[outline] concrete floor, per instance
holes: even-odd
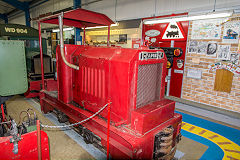
[[[208,148],[207,146],[192,140],[188,138],[183,136],[181,141],[179,143],[177,147],[177,150],[181,151],[181,152],[185,154],[179,159],[182,160],[196,160],[201,158],[204,153],[207,149]]]
[[[50,155],[51,159],[55,160],[64,159],[106,159],[106,155],[91,145],[87,145],[79,135],[73,130],[66,130],[62,131],[57,129],[51,130],[53,129],[47,129],[49,130],[43,129],[49,135]],[[52,125],[60,125],[55,116],[49,114],[43,115],[40,111],[40,107],[39,103],[31,99],[26,99],[20,96],[16,96],[8,101],[7,102],[7,106],[8,114],[12,116],[18,123],[19,119],[19,113],[24,110],[31,108],[36,112],[39,118],[43,124]],[[190,139],[186,137],[183,137],[178,146],[177,151],[175,157],[182,160],[189,160],[200,159],[205,152],[209,147],[205,145]],[[178,102],[177,107],[179,109],[183,109],[187,106],[182,106]],[[226,121],[222,123],[227,123]],[[229,119],[226,120],[229,121]]]
[[[49,130],[43,129],[47,134],[49,138],[50,152],[50,156],[51,160],[63,160],[70,159],[94,159],[90,154],[83,149],[80,145],[59,129]],[[34,107],[27,102],[23,97],[17,96],[7,101],[7,105],[8,115],[11,115],[12,118],[16,120],[17,124],[19,121],[19,115],[21,111],[25,111],[30,108],[34,110],[36,113],[41,122],[41,123],[49,125],[55,125],[47,118]]]

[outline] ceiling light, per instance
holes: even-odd
[[[211,13],[199,15],[184,16],[178,17],[169,18],[169,17],[158,19],[146,20],[145,19],[144,24],[151,24],[164,23],[168,23],[174,21],[186,21],[197,20],[208,19],[219,18],[228,17],[232,15],[232,12],[226,12],[218,13],[215,12]]]
[[[63,28],[63,31],[70,31],[74,29],[75,28],[70,27],[72,28]],[[53,29],[52,32],[59,32],[61,30],[57,29]]]
[[[101,28],[105,28],[109,26],[96,26],[94,27],[88,27],[84,29],[92,29]],[[111,24],[111,27],[116,26],[118,26],[120,24],[117,22],[113,24]]]

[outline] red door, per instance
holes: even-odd
[[[183,76],[184,65],[186,48],[187,41],[188,27],[188,21],[183,21],[185,22],[179,22],[175,23],[178,27],[178,32],[181,32],[182,36],[181,34],[178,39],[171,34],[176,32],[177,28],[170,31],[167,29],[170,28],[171,24],[167,23],[152,24],[150,25],[143,24],[143,28],[142,37],[144,41],[147,41],[148,45],[154,47],[170,47],[172,46],[182,48],[183,52],[182,56],[173,58],[173,64],[171,68],[171,74],[170,83],[169,94],[170,96],[181,97],[181,93]],[[183,61],[182,65],[179,63]]]

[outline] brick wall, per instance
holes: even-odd
[[[219,62],[219,61],[216,57],[212,57],[205,55],[197,54],[193,53],[189,53],[187,48],[186,54],[183,83],[182,94],[182,98],[188,100],[200,103],[233,111],[238,112],[240,112],[240,76],[238,75],[234,75],[233,79],[232,88],[230,93],[215,91],[214,90],[214,83],[215,79],[216,71],[211,71],[208,69],[208,65],[212,63]],[[196,79],[188,78],[187,75],[187,70],[189,69],[197,69],[202,71],[202,79]],[[230,43],[226,45],[231,45],[231,52],[236,53],[237,51],[238,44],[230,44]],[[190,22],[188,40],[188,44],[191,39],[192,27],[192,22]],[[223,44],[227,44],[226,43],[222,43],[222,39],[221,39],[217,40],[196,40],[199,41],[217,41],[219,45]],[[196,59],[194,58],[198,58],[200,59],[200,63],[194,63],[193,59]],[[223,25],[222,27],[222,33],[223,35]]]

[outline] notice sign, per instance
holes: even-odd
[[[139,38],[132,38],[132,48],[139,48],[141,44],[141,39]]]
[[[182,30],[181,30],[179,25],[174,21],[172,22],[170,22],[167,27],[163,35],[162,39],[184,39],[184,35]]]
[[[190,78],[197,79],[201,79],[202,75],[202,71],[200,70],[192,69],[188,69],[187,72],[187,77]]]

